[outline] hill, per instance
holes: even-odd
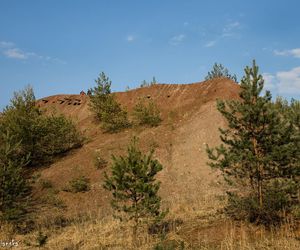
[[[216,108],[216,99],[239,99],[239,85],[228,79],[223,78],[198,83],[186,84],[157,84],[124,92],[116,93],[116,99],[130,112],[140,98],[151,99],[157,104],[161,112],[163,121],[161,125],[154,128],[140,127],[128,129],[116,134],[103,133],[99,127],[89,109],[89,95],[58,95],[42,98],[37,102],[38,106],[49,114],[53,112],[62,113],[72,118],[88,139],[83,147],[72,151],[67,155],[58,159],[52,164],[41,169],[36,172],[37,181],[34,187],[34,196],[45,201],[47,205],[38,205],[38,219],[40,226],[49,237],[47,249],[129,249],[130,241],[130,230],[112,218],[112,212],[110,206],[110,194],[102,187],[104,171],[108,170],[112,155],[119,155],[124,153],[131,138],[135,135],[139,137],[139,143],[143,151],[148,151],[151,147],[155,147],[155,156],[164,166],[158,177],[161,182],[160,194],[162,198],[163,207],[168,208],[170,212],[168,218],[172,223],[172,229],[167,240],[176,244],[182,242],[191,249],[198,249],[202,246],[208,248],[221,248],[228,239],[232,241],[231,246],[234,250],[234,241],[250,230],[249,235],[255,237],[256,229],[236,227],[232,222],[227,220],[220,211],[225,201],[225,185],[217,172],[212,170],[207,165],[206,144],[212,146],[220,143],[218,128],[226,126],[225,122]],[[65,192],[68,181],[81,176],[85,176],[90,179],[91,189],[84,193]],[[152,249],[155,242],[159,242],[159,238],[151,238],[145,230],[140,236],[141,249]],[[94,163],[95,155],[99,155],[108,162],[107,166],[101,169],[96,168]],[[51,183],[47,188],[45,183]]]

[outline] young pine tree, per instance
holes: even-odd
[[[104,106],[111,93],[111,83],[112,83],[109,78],[109,77],[106,76],[104,72],[101,72],[98,77],[95,81],[96,85],[94,88],[89,89],[90,97],[90,106],[92,110],[96,116],[96,118],[100,121],[102,120],[102,116],[101,112],[104,108]]]
[[[97,86],[89,90],[90,94],[90,107],[95,115],[96,119],[102,123],[102,127],[105,132],[117,132],[121,130],[130,126],[130,122],[128,120],[127,113],[116,100],[114,95],[111,92],[111,82],[103,71],[95,81]]]
[[[216,78],[225,78],[223,77],[233,80],[235,82],[237,82],[237,78],[235,74],[233,75],[230,74],[227,68],[226,68],[221,64],[214,63],[213,68],[208,74],[205,78],[205,80],[208,80]]]
[[[228,128],[224,129],[220,129],[222,144],[214,149],[207,148],[208,155],[211,161],[209,164],[211,167],[220,169],[228,183],[235,186],[235,191],[228,192],[232,211],[236,215],[235,210],[240,208],[240,213],[245,215],[251,221],[270,223],[280,220],[283,211],[288,212],[294,204],[291,197],[295,195],[299,186],[297,182],[299,175],[299,149],[295,135],[295,126],[282,117],[276,109],[272,108],[271,95],[268,91],[262,96],[264,81],[262,77],[258,72],[258,68],[253,60],[253,68],[245,67],[245,75],[241,81],[241,85],[240,100],[222,101],[217,101],[217,107],[228,123]]]
[[[127,156],[113,157],[112,171],[110,178],[105,172],[105,181],[104,188],[112,192],[113,198],[111,203],[113,208],[118,212],[122,212],[126,215],[128,219],[134,222],[133,231],[133,241],[136,242],[137,231],[139,225],[144,219],[149,218],[160,220],[165,216],[166,212],[161,212],[160,205],[161,200],[158,194],[160,183],[156,181],[155,177],[158,172],[162,170],[162,165],[157,160],[153,159],[153,149],[148,155],[144,155],[137,147],[137,139],[134,137],[127,151]]]

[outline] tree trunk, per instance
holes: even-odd
[[[257,189],[258,194],[259,206],[261,210],[263,207],[263,194],[262,190],[263,176],[263,166],[259,163],[258,162],[257,171],[257,185],[258,191]],[[253,143],[254,153],[257,158],[259,158],[259,153],[257,145],[257,141],[256,138],[253,138],[252,141]]]

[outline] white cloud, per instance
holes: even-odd
[[[136,38],[132,35],[128,35],[126,38],[127,41],[129,42],[133,42],[135,39]]]
[[[28,57],[28,55],[19,49],[17,48],[11,48],[13,49],[8,49],[4,51],[4,55],[8,57],[8,58],[19,59],[27,59]]]
[[[226,24],[222,31],[222,37],[226,37],[233,36],[234,34],[234,30],[238,29],[239,27],[240,29],[241,24],[240,26],[240,22],[236,21],[234,22],[233,22]]]
[[[280,71],[274,74],[275,75],[268,73],[264,73],[263,76],[265,80],[265,89],[274,90],[275,90],[280,94],[295,94],[299,95],[300,93],[300,67],[295,67],[288,71]]]
[[[180,34],[178,35],[177,35],[171,38],[169,42],[171,45],[178,45],[183,42],[186,37],[184,34]]]
[[[11,42],[1,41],[0,42],[0,54],[2,54],[6,57],[11,59],[20,60],[27,60],[31,59],[42,60],[50,62],[62,64],[66,64],[66,62],[58,58],[56,58],[48,56],[43,56],[38,54],[34,52],[31,52],[25,51],[15,46],[15,44]]]
[[[276,87],[276,83],[275,81],[276,77],[270,73],[264,73],[262,74],[264,81],[264,89],[269,90],[274,90]]]
[[[282,71],[277,73],[276,76],[278,80],[278,91],[279,93],[296,94],[300,94],[300,67],[295,67],[297,68],[294,68],[289,71]]]
[[[14,46],[14,43],[5,41],[0,41],[0,48],[10,48]]]
[[[208,47],[213,47],[216,43],[218,41],[215,40],[213,40],[208,42],[203,46]]]
[[[272,52],[276,55],[281,56],[292,56],[298,58],[300,58],[300,48],[294,48],[296,49],[284,50],[275,50]]]
[[[207,41],[206,42],[204,45],[204,47],[211,47],[215,46],[217,42],[221,42],[224,39],[230,37],[235,38],[233,37],[237,37],[237,30],[241,30],[241,26],[240,22],[236,21],[234,21],[226,24],[225,25],[222,29],[218,31],[216,36],[215,36],[213,40]]]

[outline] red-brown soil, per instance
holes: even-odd
[[[116,93],[117,100],[127,109],[130,114],[133,107],[140,98],[152,99],[158,106],[161,111],[163,122],[158,127],[152,128],[141,127],[128,129],[116,134],[103,133],[89,109],[89,97],[85,95],[59,95],[47,97],[38,101],[38,105],[49,112],[62,113],[72,118],[88,139],[88,141],[82,148],[74,150],[48,167],[41,170],[41,179],[48,180],[52,182],[55,189],[59,191],[58,195],[67,206],[66,214],[83,213],[89,211],[96,211],[105,212],[108,207],[110,196],[102,187],[103,173],[110,167],[100,170],[96,169],[94,165],[94,157],[97,152],[110,163],[112,154],[118,155],[126,152],[126,148],[132,136],[137,135],[140,139],[140,146],[146,152],[152,146],[156,147],[155,155],[164,167],[163,171],[158,175],[161,182],[161,193],[165,205],[174,210],[192,209],[197,202],[206,202],[208,206],[213,206],[210,202],[213,196],[218,194],[222,191],[219,185],[218,173],[213,172],[206,163],[208,161],[205,150],[206,143],[212,146],[219,143],[219,137],[218,128],[224,126],[224,120],[216,109],[216,99],[237,99],[239,94],[239,85],[227,79],[216,79],[204,82],[189,84],[159,84],[124,92]],[[87,176],[91,181],[91,190],[85,193],[73,193],[62,191],[70,180],[81,175]],[[37,187],[39,195],[45,195],[45,191]]]

